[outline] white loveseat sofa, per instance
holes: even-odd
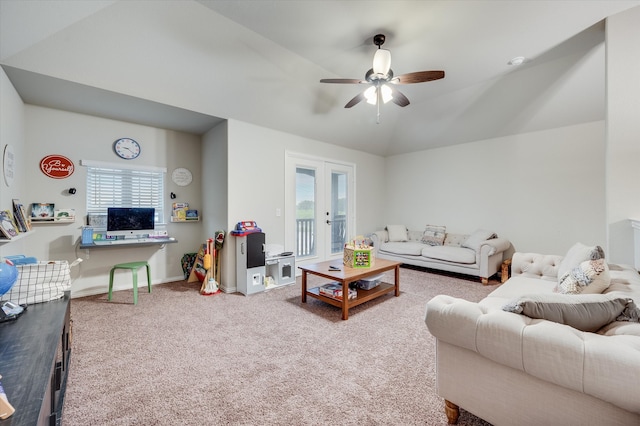
[[[478,230],[471,235],[447,233],[445,227],[439,226],[435,227],[427,226],[424,231],[410,231],[401,225],[389,225],[383,230],[379,230],[370,235],[373,242],[374,253],[376,257],[400,262],[411,265],[480,277],[483,284],[487,286],[489,277],[498,272],[503,261],[503,254],[511,245],[507,239],[497,237],[495,233],[484,230]]]
[[[609,286],[602,294],[557,294],[558,270],[566,267],[561,256],[526,253],[514,253],[512,260],[512,277],[478,304],[444,295],[437,296],[428,302],[425,320],[427,327],[436,340],[436,381],[438,394],[445,399],[445,411],[450,423],[456,423],[460,407],[495,425],[640,425],[640,325],[637,321],[638,310],[631,302],[624,312],[635,312],[635,319],[617,317],[614,310],[613,320],[598,319],[592,324],[587,324],[597,332],[582,331],[564,323],[576,312],[587,322],[597,319],[588,306],[584,298],[595,298],[603,301],[615,298],[640,302],[640,275],[632,267],[608,264]],[[567,319],[547,321],[549,305],[538,303],[535,307],[544,309],[527,316],[503,310],[518,302],[520,307],[527,300],[550,301],[575,297],[568,305],[558,304]]]

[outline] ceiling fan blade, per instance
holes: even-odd
[[[350,108],[357,104],[365,99],[365,97],[363,93],[360,93],[357,95],[346,104],[344,108]]]
[[[398,76],[392,79],[391,82],[395,84],[409,84],[418,83],[436,80],[444,78],[446,72],[442,71],[419,71],[405,74]]]
[[[399,91],[390,86],[389,86],[392,92],[392,99],[391,99],[393,102],[401,107],[404,107],[410,104],[410,103],[407,97]]]
[[[323,83],[328,83],[347,84],[353,84],[368,83],[365,81],[363,81],[359,79],[344,79],[341,78],[337,79],[321,79],[320,82]]]

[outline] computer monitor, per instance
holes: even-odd
[[[114,207],[107,210],[107,236],[111,236],[115,237],[119,236],[132,237],[140,235],[149,234],[153,233],[155,226],[155,208],[132,208]]]

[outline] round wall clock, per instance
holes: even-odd
[[[172,173],[172,179],[175,184],[179,186],[185,186],[189,185],[192,181],[192,173],[188,169],[184,168],[176,168]]]
[[[141,154],[141,149],[140,144],[136,141],[132,139],[128,138],[120,138],[114,142],[113,148],[116,154],[121,158],[129,160],[137,158]]]

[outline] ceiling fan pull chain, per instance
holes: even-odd
[[[380,112],[381,94],[380,89],[378,86],[376,91],[377,93],[377,103],[376,101],[377,111],[376,124],[379,124],[380,116]]]

